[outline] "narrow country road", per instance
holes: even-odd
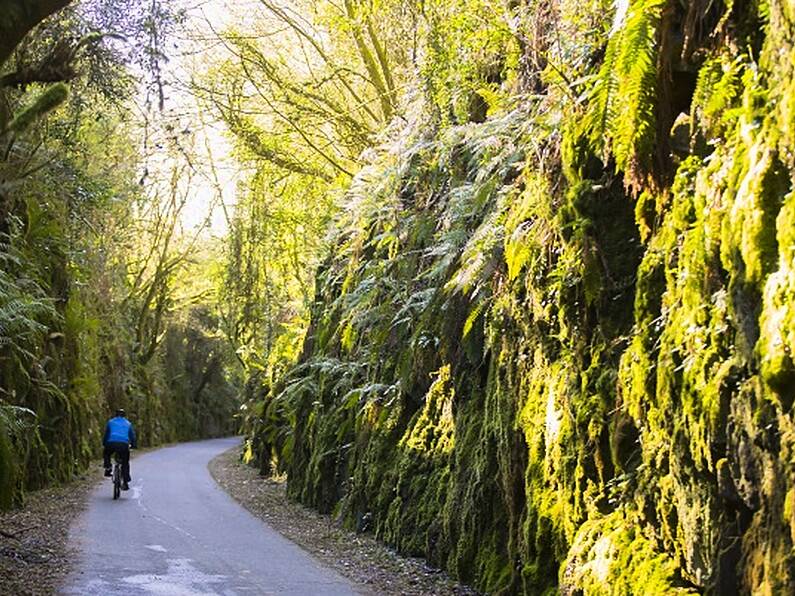
[[[218,486],[209,474],[207,464],[213,457],[235,445],[239,439],[218,439],[168,447],[136,457],[131,463],[132,487],[117,501],[112,500],[110,482],[105,482],[92,493],[89,508],[72,528],[69,540],[81,551],[81,557],[61,593],[80,595],[132,595],[155,594],[173,596],[253,594],[338,595],[357,594],[355,587],[334,571],[325,568],[313,558],[242,508]]]

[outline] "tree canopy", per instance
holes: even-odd
[[[137,419],[144,444],[240,431],[245,434],[243,459],[266,474],[286,473],[290,497],[337,517],[347,527],[368,529],[403,553],[424,556],[487,593],[795,593],[795,490],[793,406],[795,336],[792,215],[795,208],[795,17],[788,1],[683,3],[647,0],[540,3],[521,0],[266,0],[242,3],[147,0],[4,1],[0,15],[0,508],[20,502],[26,490],[67,478],[91,460],[103,416],[121,404]]]

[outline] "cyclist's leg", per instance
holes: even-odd
[[[126,446],[119,449],[122,461],[122,473],[124,481],[128,483],[131,481],[130,472],[130,452],[129,447]]]
[[[110,476],[111,466],[111,455],[113,450],[109,445],[105,445],[103,449],[103,461],[105,473],[105,476]]]

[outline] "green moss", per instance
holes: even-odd
[[[69,89],[65,83],[56,83],[48,87],[43,91],[27,106],[15,114],[13,118],[8,125],[8,129],[16,133],[24,132],[28,128],[38,119],[55,109],[65,101],[68,95]]]
[[[579,592],[589,596],[613,594],[698,594],[694,589],[676,585],[682,583],[676,562],[661,550],[650,528],[638,523],[637,514],[622,510],[618,510],[605,517],[597,517],[583,524],[575,537],[566,562],[562,567],[560,581],[562,591],[568,593]]]
[[[764,379],[783,401],[786,408],[792,405],[792,390],[795,385],[795,366],[792,359],[792,351],[795,346],[795,321],[790,305],[795,294],[795,272],[792,268],[793,258],[793,246],[795,242],[795,229],[792,224],[795,205],[795,193],[789,193],[786,198],[776,221],[778,244],[782,247],[777,271],[768,278],[763,296],[764,306],[760,322],[760,337],[757,347],[761,362],[761,370]]]
[[[739,38],[721,47],[702,45],[686,69],[701,68],[691,105],[690,155],[676,155],[674,173],[659,130],[675,102],[665,76],[681,77],[682,56],[658,56],[674,45],[659,3],[633,2],[610,38],[601,74],[578,73],[572,88],[595,100],[586,110],[556,85],[512,111],[464,126],[424,122],[405,134],[424,141],[371,167],[384,174],[338,229],[337,250],[320,276],[311,349],[294,373],[307,388],[283,393],[296,446],[289,463],[291,494],[326,511],[336,507],[350,525],[370,513],[376,534],[405,553],[422,554],[487,592],[619,594],[791,590],[792,514],[793,395],[795,211],[790,172],[793,168],[792,103],[782,92],[791,86],[791,40],[779,32],[745,27],[761,16],[727,11],[720,27]],[[789,8],[771,4],[771,20],[791,28]],[[762,48],[763,61],[758,64],[740,47]],[[704,15],[675,13],[705,26]],[[593,139],[598,122],[609,128]],[[395,160],[409,165],[395,174]],[[623,185],[638,191],[637,202]]]

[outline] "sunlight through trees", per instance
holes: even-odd
[[[795,476],[793,275],[795,138],[795,19],[791,1],[681,3],[658,0],[530,2],[526,0],[180,0],[38,0],[3,4],[0,38],[0,508],[20,503],[25,491],[68,478],[90,462],[107,408],[126,405],[148,444],[242,431],[244,460],[267,474],[287,474],[289,497],[375,535],[404,554],[420,556],[487,593],[790,593],[795,591]]]

